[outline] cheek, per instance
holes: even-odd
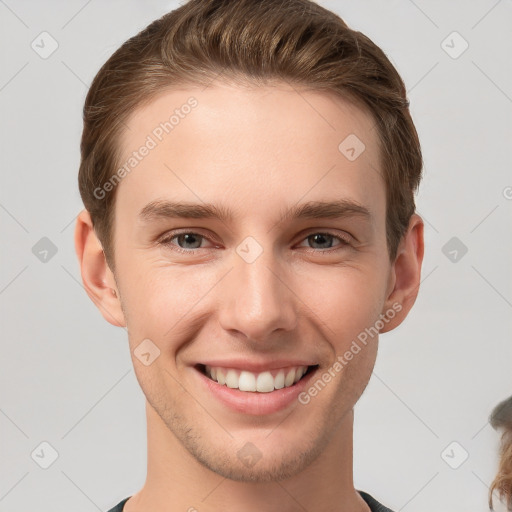
[[[146,338],[158,340],[159,346],[163,343],[172,344],[174,339],[183,343],[187,337],[193,336],[194,324],[198,329],[216,314],[228,295],[246,293],[238,288],[225,289],[227,281],[220,283],[228,268],[209,265],[172,266],[159,260],[140,262],[119,269],[123,279],[122,287],[123,302],[127,313],[131,343],[136,344]],[[279,277],[287,284],[280,292],[283,300],[288,301],[296,312],[298,325],[312,324],[332,346],[336,352],[343,351],[345,346],[361,332],[375,323],[379,316],[385,296],[386,274],[381,261],[370,254],[364,257],[350,259],[338,266],[308,263],[292,266]],[[159,348],[167,350],[174,347],[167,346]],[[230,300],[230,304],[236,304],[237,300]]]
[[[383,269],[379,269],[378,263],[374,260],[371,266],[354,265],[335,268],[320,267],[296,280],[294,289],[307,306],[304,313],[315,320],[319,326],[323,326],[323,331],[337,352],[343,348],[367,328],[375,324],[381,312],[385,297],[385,288],[386,282]]]
[[[125,307],[127,311],[130,335],[135,339],[153,338],[161,343],[175,338],[179,340],[180,334],[190,330],[189,318],[195,318],[202,308],[202,300],[209,296],[213,297],[215,286],[219,279],[218,273],[210,269],[201,270],[190,267],[169,267],[165,268],[157,264],[146,263],[130,273],[123,281],[125,293],[123,295]]]

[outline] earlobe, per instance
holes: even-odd
[[[382,313],[389,319],[380,333],[387,332],[395,328],[403,322],[413,305],[418,294],[421,276],[421,269],[424,253],[424,237],[423,233],[424,225],[423,221],[419,215],[413,214],[409,223],[408,229],[401,242],[394,262],[391,271],[390,279],[391,283],[391,291],[386,300]],[[392,315],[388,313],[393,311]]]
[[[108,322],[115,326],[125,327],[126,323],[120,302],[119,295],[113,274],[107,264],[102,246],[95,233],[90,215],[87,210],[82,210],[78,216],[75,229],[75,248],[80,267],[82,280],[86,292]]]

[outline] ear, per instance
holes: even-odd
[[[415,302],[419,289],[421,274],[421,269],[424,253],[424,223],[419,215],[413,214],[409,223],[408,230],[402,239],[397,251],[397,255],[391,269],[387,297],[382,314],[387,314],[388,320],[380,331],[380,333],[388,332],[400,325],[406,317]],[[393,317],[388,313],[394,311]]]
[[[102,246],[95,233],[90,215],[87,210],[82,210],[78,216],[75,229],[75,248],[80,266],[82,279],[86,292],[108,322],[115,326],[126,327],[126,324],[119,297],[119,292],[114,276],[107,263]]]

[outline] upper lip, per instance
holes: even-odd
[[[229,368],[243,370],[255,373],[259,373],[268,370],[275,370],[285,368],[303,366],[314,366],[318,363],[313,362],[310,360],[286,359],[278,360],[274,359],[266,362],[262,361],[250,361],[246,359],[219,359],[217,360],[212,360],[202,361],[197,365],[203,365],[213,367]]]

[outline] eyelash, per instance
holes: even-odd
[[[173,232],[170,236],[166,236],[158,242],[159,244],[168,247],[173,247],[171,249],[180,253],[190,255],[202,248],[188,249],[184,249],[170,242],[181,235],[189,234],[201,237],[203,239],[210,240],[207,236],[201,234],[193,231],[181,231],[179,232]],[[334,238],[340,241],[340,245],[325,249],[319,249],[309,248],[311,252],[320,253],[325,253],[330,254],[338,250],[351,246],[350,241],[342,236],[327,232],[321,231],[316,231],[310,233],[300,241],[303,241],[314,235],[326,235]]]

